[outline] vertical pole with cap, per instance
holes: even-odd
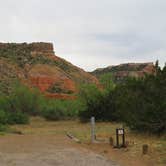
[[[94,143],[95,141],[95,117],[91,117],[91,143]]]

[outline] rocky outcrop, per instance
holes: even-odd
[[[33,43],[29,44],[29,45],[31,49],[31,55],[34,56],[42,55],[47,56],[54,56],[54,51],[53,44],[51,43],[45,43],[42,42],[38,43]]]
[[[98,84],[96,77],[75,66],[67,61],[55,55],[53,45],[52,43],[36,42],[38,43],[29,43],[31,44],[23,43],[18,44],[16,43],[0,43],[0,60],[4,60],[12,66],[16,66],[13,68],[17,68],[16,73],[14,69],[11,73],[14,72],[15,76],[23,82],[28,84],[30,86],[37,87],[40,91],[44,93],[48,96],[52,98],[73,99],[78,90],[79,85],[83,83],[93,83]]]
[[[97,69],[91,73],[99,78],[104,74],[108,73],[112,73],[112,76],[115,81],[116,82],[123,81],[125,78],[130,77],[137,77],[135,78],[143,77],[147,74],[155,74],[155,67],[153,63],[151,62],[147,63],[132,63],[122,64],[115,66],[111,66],[104,68]]]
[[[53,45],[52,43],[38,42],[34,42],[29,44],[27,43],[0,43],[0,49],[8,48],[6,49],[13,47],[13,51],[14,49],[14,47],[18,49],[24,48],[26,47],[30,49],[30,51],[33,51],[45,53],[50,53],[54,54],[54,50]]]
[[[34,86],[39,88],[42,92],[46,91],[50,88],[56,84],[58,86],[59,84],[59,89],[60,87],[62,91],[68,90],[69,91],[76,92],[76,87],[75,82],[70,79],[66,74],[59,70],[56,66],[52,66],[46,65],[37,64],[30,69],[28,73],[28,79],[31,83]]]

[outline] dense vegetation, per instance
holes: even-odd
[[[129,78],[125,83],[114,86],[110,89],[106,90],[100,90],[93,86],[88,86],[81,90],[81,95],[86,106],[84,111],[80,112],[80,118],[84,121],[88,120],[91,116],[95,116],[97,121],[111,121],[109,120],[120,121],[126,123],[131,129],[136,130],[140,132],[146,132],[160,134],[166,132],[166,65],[162,70],[156,65],[156,75],[148,75],[143,78]]]
[[[4,129],[1,127],[7,124],[23,124],[29,122],[29,116],[42,116],[48,120],[58,120],[75,118],[80,117],[81,121],[89,121],[91,116],[95,116],[97,121],[119,121],[123,122],[128,125],[131,129],[136,130],[140,132],[146,132],[160,134],[164,133],[166,129],[166,66],[161,70],[158,66],[157,69],[156,75],[150,75],[143,78],[129,78],[126,82],[122,84],[116,85],[110,80],[111,75],[107,74],[102,77],[101,82],[103,86],[100,88],[96,87],[96,85],[82,85],[80,88],[80,92],[77,100],[54,100],[45,98],[38,90],[27,87],[18,83],[14,85],[10,94],[0,94],[0,129]]]
[[[166,131],[166,65],[162,71],[158,67],[157,70],[156,76],[152,75],[141,79],[129,79],[126,83],[126,84],[119,86],[115,89],[116,103],[117,111],[119,114],[119,119],[120,119],[125,122],[132,129],[134,129],[138,131],[145,131],[153,133],[157,133],[159,134]]]
[[[0,130],[2,125],[13,124],[25,124],[29,122],[29,117],[32,116],[41,116],[47,119],[48,120],[60,120],[65,119],[74,118],[78,117],[78,113],[81,107],[81,102],[78,101],[80,100],[55,100],[49,99],[42,95],[37,89],[31,88],[31,89],[28,87],[17,82],[13,86],[10,94],[2,93],[0,95]]]
[[[29,116],[27,115],[33,115],[37,114],[37,110],[38,104],[36,99],[37,95],[37,90],[35,93],[34,90],[29,90],[29,88],[25,86],[15,83],[11,89],[11,93],[10,94],[2,93],[0,95],[0,123],[1,125],[12,124],[21,124],[28,123],[29,121]]]
[[[6,73],[2,73],[4,81],[0,80],[0,130],[4,128],[2,126],[9,124],[20,124],[29,123],[29,116],[41,116],[49,120],[58,120],[78,117],[83,121],[89,121],[91,116],[95,116],[97,121],[122,121],[132,129],[141,132],[146,132],[158,134],[164,133],[166,130],[166,66],[161,70],[156,63],[156,75],[148,75],[143,78],[129,78],[121,84],[114,84],[110,72],[103,74],[100,78],[101,87],[100,88],[95,85],[89,84],[85,84],[80,87],[80,91],[77,100],[52,100],[44,97],[38,90],[27,87],[19,83],[14,84],[16,77],[15,74],[6,75]],[[25,43],[20,46],[14,44],[10,44],[6,47],[0,50],[0,53],[3,58],[7,58],[17,63],[20,67],[25,65],[27,62],[32,64],[35,63],[44,63],[52,65],[52,63],[57,63],[58,66],[69,72],[69,70],[66,66],[66,62],[62,63],[58,61],[53,61],[41,55],[34,57],[31,56],[30,50],[31,50],[30,46]],[[47,90],[53,93],[55,92],[71,94],[74,92],[70,91],[64,91],[59,85],[55,84]],[[15,80],[7,82],[5,77],[10,78]],[[9,66],[8,68],[9,72],[14,70]]]

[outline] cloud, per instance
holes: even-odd
[[[21,42],[44,41],[54,42],[56,54],[87,70],[92,70],[98,67],[103,67],[109,65],[130,62],[137,62],[154,61],[159,58],[162,66],[166,60],[166,40],[165,36],[166,32],[166,24],[165,20],[166,12],[166,0],[101,0],[69,0],[71,1],[65,0],[18,0],[1,0],[0,13],[1,27],[0,34],[2,42]]]

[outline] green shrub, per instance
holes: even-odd
[[[60,120],[64,119],[65,115],[65,111],[64,111],[63,107],[62,107],[58,105],[49,105],[46,107],[45,108],[42,112],[43,117],[47,119],[48,120],[56,120],[54,121],[59,120]]]
[[[8,113],[2,110],[0,110],[0,124],[3,125],[8,123]]]
[[[78,117],[78,113],[83,107],[82,102],[78,100],[55,100],[47,99],[42,105],[42,110],[40,114],[48,120],[56,120],[71,119],[76,118]]]
[[[8,124],[28,124],[29,122],[29,116],[26,114],[22,112],[18,111],[17,112],[13,112],[8,114]]]
[[[0,95],[0,109],[3,110],[10,112],[17,112],[17,110],[20,110],[22,112],[26,113],[30,115],[38,115],[41,109],[41,106],[44,101],[45,103],[45,99],[38,90],[27,87],[21,84],[17,83],[18,84],[13,85],[12,92],[8,96],[3,94]]]
[[[8,126],[6,125],[0,124],[0,132],[2,133],[7,131],[8,130]]]
[[[24,113],[18,111],[16,112],[9,112],[1,110],[0,111],[0,125],[15,124],[25,124],[29,123],[29,116],[28,116]]]
[[[51,93],[61,93],[68,94],[72,94],[75,93],[71,90],[67,90],[62,88],[60,84],[56,83],[50,87],[47,91]]]
[[[8,96],[4,94],[1,94],[0,97],[0,124],[25,124],[29,122],[29,115],[39,115],[40,109],[41,111],[41,106],[44,101],[44,97],[36,90],[35,89],[31,89],[21,84],[17,83],[13,86],[12,94],[11,92]]]
[[[68,118],[77,118],[80,111],[84,109],[84,104],[80,101],[82,100],[77,99],[75,100],[67,100],[61,101],[65,108],[65,116]]]
[[[23,85],[18,84],[17,86],[16,84],[12,93],[9,97],[9,102],[12,108],[11,108],[12,110],[10,111],[15,111],[19,110],[30,115],[37,115],[39,111],[40,107],[40,103],[42,99],[41,99],[42,97],[38,90],[34,89],[30,89],[30,88]]]
[[[110,91],[114,89],[115,87],[115,83],[113,82],[113,78],[112,73],[106,73],[101,75],[99,80],[101,84],[106,91]]]
[[[80,99],[81,97],[83,104],[84,102],[84,106],[83,108],[79,113],[80,120],[84,122],[89,121],[89,120],[93,115],[97,121],[112,121],[116,120],[115,108],[114,97],[112,93],[112,91],[102,91],[98,89],[95,85],[86,85],[82,87],[80,91]]]

